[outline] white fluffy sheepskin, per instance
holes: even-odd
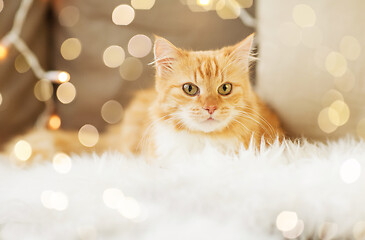
[[[283,211],[294,211],[304,223],[304,231],[301,235],[302,239],[318,235],[318,228],[325,222],[337,223],[337,227],[331,227],[338,239],[352,238],[354,224],[365,219],[365,177],[363,173],[355,183],[345,184],[340,175],[341,166],[347,159],[355,158],[363,167],[365,163],[365,143],[347,138],[326,144],[306,142],[302,144],[289,143],[285,146],[276,145],[262,150],[258,153],[252,150],[242,150],[239,156],[225,156],[208,147],[200,154],[189,156],[179,156],[150,164],[137,157],[127,157],[109,151],[101,156],[92,155],[72,156],[72,170],[66,174],[60,174],[54,170],[51,162],[37,164],[23,170],[10,164],[6,157],[2,157],[0,167],[0,240],[30,240],[117,239],[140,240],[217,239],[241,239],[250,240],[273,239],[283,239],[283,234],[276,228],[276,217]],[[103,191],[108,188],[118,188],[127,196],[136,199],[141,209],[140,217],[132,220],[125,218],[119,211],[107,207],[103,200]],[[62,211],[46,208],[41,201],[41,195],[46,189],[66,194],[68,201],[68,207]]]

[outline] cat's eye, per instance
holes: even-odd
[[[191,96],[194,96],[198,94],[199,92],[199,88],[195,85],[191,83],[186,83],[183,85],[183,89],[185,93]]]
[[[222,84],[220,87],[219,85],[218,92],[219,94],[223,95],[227,95],[231,93],[232,89],[232,84],[230,83],[226,83]]]

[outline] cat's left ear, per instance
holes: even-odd
[[[232,51],[230,55],[230,57],[244,64],[244,66],[248,68],[248,67],[250,63],[250,56],[252,49],[254,38],[255,34],[253,33],[240,42],[232,47],[233,50]]]
[[[155,57],[155,61],[154,61],[156,68],[157,75],[161,77],[169,73],[173,70],[173,65],[176,60],[181,54],[181,50],[164,38],[156,36],[155,35],[154,53]]]

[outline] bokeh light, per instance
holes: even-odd
[[[140,206],[137,201],[133,198],[129,197],[126,197],[122,200],[124,201],[119,202],[118,211],[126,218],[130,219],[134,219],[139,217],[141,213],[141,209]]]
[[[365,223],[364,221],[360,221],[358,222],[354,225],[352,233],[353,233],[353,236],[355,240],[364,240],[365,238]]]
[[[62,72],[59,72],[57,76],[57,80],[61,83],[64,83],[69,81],[70,79],[70,74],[64,71],[60,71]]]
[[[78,134],[78,138],[81,144],[87,147],[92,147],[96,145],[99,139],[99,133],[96,127],[90,124],[86,124],[80,128]]]
[[[119,46],[113,45],[111,46],[110,46],[105,50],[103,54],[103,58],[104,64],[108,67],[112,68],[116,68],[120,66],[123,62],[125,58],[125,53],[123,48]]]
[[[2,105],[3,99],[1,92],[0,95],[0,107]]]
[[[119,205],[119,203],[123,201],[124,197],[124,195],[119,189],[115,188],[109,188],[103,191],[103,200],[106,206],[113,209],[117,209]]]
[[[61,124],[61,119],[58,115],[54,114],[52,114],[49,119],[48,121],[48,125],[49,129],[54,130],[56,130],[60,128]]]
[[[72,83],[68,82],[64,83],[62,83],[58,88],[56,93],[58,100],[64,104],[66,104],[70,103],[75,99],[76,95],[76,89]]]
[[[143,71],[143,66],[142,62],[138,59],[133,57],[129,57],[127,58],[126,58],[122,65],[120,67],[119,71],[122,78],[129,81],[133,81],[139,78],[141,75]]]
[[[253,3],[253,0],[236,0],[242,8],[248,8],[252,7]]]
[[[0,12],[3,10],[4,4],[3,0],[0,0]]]
[[[197,4],[201,6],[206,6],[210,4],[211,2],[211,0],[197,0]]]
[[[350,112],[349,108],[346,103],[340,100],[337,100],[331,104],[328,110],[329,119],[334,125],[339,126],[346,124],[350,116]]]
[[[72,27],[79,21],[80,13],[79,8],[78,8],[75,6],[66,6],[60,11],[59,16],[59,22],[62,26],[67,27]]]
[[[344,75],[347,70],[347,61],[344,56],[340,53],[332,51],[333,52],[330,52],[326,58],[326,62],[325,63],[326,69],[332,76],[336,77],[340,77]]]
[[[155,2],[155,0],[131,0],[131,4],[134,9],[144,10],[148,10],[152,8],[154,6]]]
[[[64,41],[61,46],[61,49],[60,49],[62,57],[66,60],[73,60],[79,57],[80,53],[81,53],[82,47],[80,40],[76,38],[69,38]]]
[[[104,120],[108,123],[110,124],[114,124],[118,122],[122,119],[123,114],[123,110],[122,105],[118,102],[114,100],[110,100],[103,104],[103,105],[101,109],[101,115]]]
[[[68,198],[66,194],[65,193],[52,191],[46,190],[48,191],[43,191],[41,194],[41,202],[45,208],[52,209],[59,211],[63,211],[67,209],[68,207]]]
[[[318,125],[321,130],[326,133],[331,133],[335,131],[338,127],[330,121],[329,116],[329,108],[327,107],[320,111],[317,121],[318,121]]]
[[[6,47],[2,45],[0,45],[0,60],[5,59],[7,55],[8,51]]]
[[[339,100],[343,101],[344,99],[343,95],[338,91],[334,89],[332,89],[328,91],[323,95],[322,100],[321,102],[323,107],[327,107],[331,105],[334,101]]]
[[[237,19],[240,14],[241,10],[240,6],[236,1],[230,0],[219,0],[216,5],[216,11],[219,17],[223,19]]]
[[[32,153],[32,148],[30,144],[26,141],[24,140],[20,140],[15,144],[14,149],[14,153],[17,159],[21,160],[22,161],[26,161],[31,157]]]
[[[290,231],[286,231],[282,232],[283,236],[288,239],[296,239],[303,233],[304,229],[304,224],[303,220],[298,219],[296,226],[291,230]]]
[[[47,101],[52,97],[53,93],[53,87],[51,82],[47,80],[43,79],[40,79],[35,85],[34,90],[34,94],[36,98],[40,101]]]
[[[352,60],[357,60],[360,55],[362,48],[361,50],[361,45],[360,43],[355,37],[351,36],[344,36],[341,41],[340,44],[340,51],[347,59]]]
[[[358,180],[361,174],[361,166],[359,162],[355,159],[348,159],[341,165],[340,170],[340,176],[343,181],[348,184],[353,183]]]
[[[276,221],[276,226],[280,231],[287,232],[293,230],[296,226],[298,222],[298,217],[296,213],[297,212],[287,211],[283,211],[277,216]]]
[[[335,223],[330,222],[326,222],[322,224],[319,227],[318,231],[318,235],[319,239],[324,240],[336,239],[335,238],[338,232],[338,225]]]
[[[71,170],[72,164],[71,158],[66,154],[64,153],[56,153],[53,158],[52,163],[53,161],[53,167],[55,171],[62,174],[66,174],[67,173]]]
[[[17,72],[22,73],[23,73],[27,72],[30,68],[30,67],[23,55],[18,55],[15,60],[14,65],[15,68]]]
[[[343,76],[336,78],[335,79],[335,84],[336,88],[343,92],[349,92],[354,88],[355,84],[356,81],[355,76],[351,70],[349,69],[348,68],[346,72]]]
[[[305,4],[297,4],[293,9],[292,16],[294,21],[298,26],[303,27],[313,27],[316,21],[316,16],[314,10],[309,5]]]
[[[133,21],[135,16],[135,12],[134,10],[131,6],[123,4],[116,7],[113,11],[112,16],[112,20],[114,24],[119,25],[128,25]]]
[[[135,57],[140,58],[144,57],[149,54],[152,48],[152,42],[150,38],[145,35],[139,34],[134,36],[129,40],[128,47],[128,51],[131,55]]]
[[[301,41],[302,37],[302,33],[300,28],[296,25],[292,23],[288,22],[280,25],[278,29],[278,33],[280,40],[284,45],[293,46],[298,46]]]
[[[365,118],[364,118],[360,120],[357,125],[356,132],[357,130],[357,135],[365,140]]]

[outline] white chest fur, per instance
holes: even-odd
[[[156,147],[156,151],[157,155],[161,157],[165,157],[177,154],[182,155],[200,152],[206,147],[210,145],[219,151],[224,152],[232,152],[238,149],[240,145],[239,141],[236,139],[218,139],[216,138],[212,139],[211,137],[194,134],[188,132],[182,131],[176,132],[172,127],[160,124],[155,126],[154,142]]]

